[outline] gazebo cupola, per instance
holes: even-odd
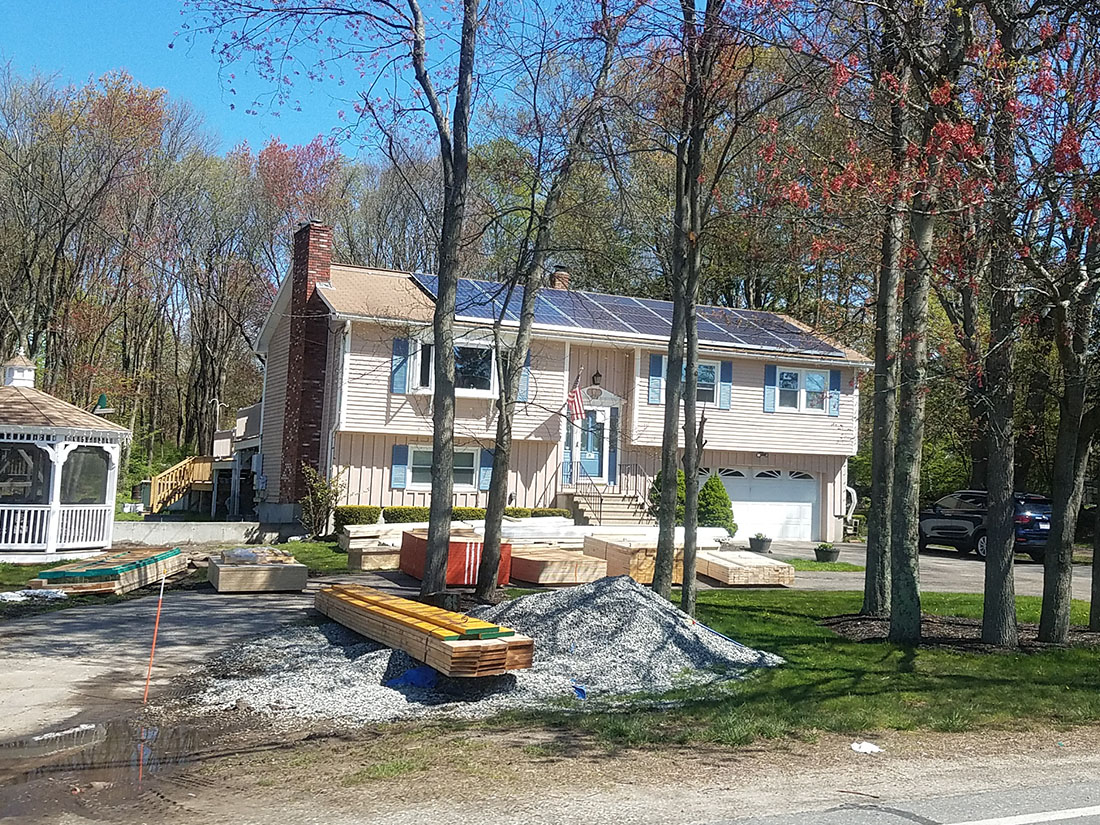
[[[29,562],[85,556],[110,547],[121,446],[130,439],[131,431],[34,388],[35,365],[21,353],[2,364],[3,384],[0,388],[0,561]]]

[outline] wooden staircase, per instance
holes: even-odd
[[[590,496],[582,497],[578,496],[574,497],[574,514],[578,524],[605,526],[610,525],[631,525],[656,523],[649,514],[645,505],[637,495],[619,493],[605,490],[601,492],[598,502]]]
[[[192,456],[184,459],[172,467],[156,475],[151,479],[149,500],[150,512],[159,513],[166,507],[194,491],[211,491],[213,487],[213,456]]]

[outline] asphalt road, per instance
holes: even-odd
[[[1089,782],[1054,786],[1040,785],[1014,790],[982,793],[886,804],[855,802],[822,810],[747,819],[715,819],[713,825],[789,825],[795,822],[799,825],[895,825],[899,823],[916,823],[920,825],[1030,825],[1034,823],[1072,823],[1076,825],[1100,825],[1100,784]]]
[[[962,555],[955,551],[931,548],[921,555],[920,574],[922,589],[932,592],[955,592],[982,593],[984,589],[984,563],[974,554]],[[832,573],[798,571],[796,575],[796,588],[815,590],[863,590],[864,572]],[[1017,561],[1015,567],[1016,595],[1042,595],[1043,565],[1027,559]],[[774,541],[771,548],[773,556],[780,559],[791,557],[814,559],[813,543]],[[1073,597],[1087,601],[1090,597],[1091,565],[1075,565],[1073,579]],[[836,544],[840,549],[839,561],[865,566],[866,547],[860,543]]]

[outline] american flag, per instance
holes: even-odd
[[[574,421],[585,418],[585,411],[583,399],[579,386],[580,382],[580,375],[579,373],[567,398],[567,407],[570,419]]]

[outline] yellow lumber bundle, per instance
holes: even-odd
[[[315,598],[315,606],[318,611],[354,631],[388,646],[405,652],[450,677],[471,677],[501,675],[507,671],[532,667],[533,640],[514,631],[464,615],[394,596],[366,587],[354,585],[334,585],[319,590]]]

